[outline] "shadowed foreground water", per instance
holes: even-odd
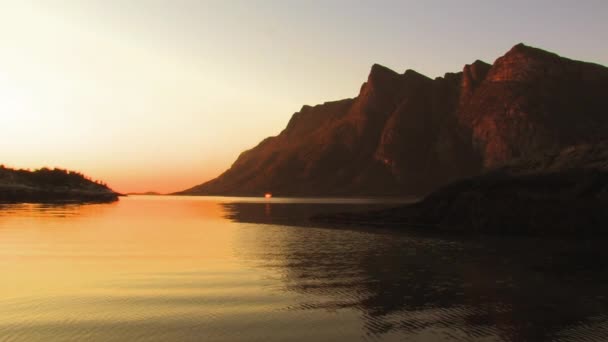
[[[143,341],[334,341],[338,340],[437,341],[449,340],[472,341],[608,341],[608,256],[604,241],[569,241],[516,238],[503,239],[426,235],[382,229],[317,228],[306,219],[314,213],[377,208],[395,204],[357,200],[262,200],[223,198],[155,197],[133,196],[111,204],[77,205],[0,205],[0,265],[3,275],[0,285],[0,341]]]

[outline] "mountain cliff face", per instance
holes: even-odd
[[[476,149],[482,155],[484,168],[495,167],[514,158],[524,157],[548,150],[554,150],[582,142],[595,142],[607,138],[608,114],[604,103],[608,89],[608,69],[598,65],[569,60],[547,52],[520,44],[511,49],[506,55],[498,59],[488,71],[483,81],[469,94],[463,96],[457,114],[459,121],[471,130],[471,137]]]
[[[411,70],[401,74],[379,65],[373,66],[357,97],[310,107],[306,106],[293,115],[287,126],[278,136],[267,138],[254,148],[242,153],[230,168],[217,178],[187,190],[180,194],[205,195],[260,195],[267,192],[282,196],[393,195],[421,195],[454,180],[475,175],[515,159],[580,143],[591,143],[607,138],[608,120],[604,102],[608,93],[608,68],[599,65],[570,60],[542,50],[518,44],[491,65],[478,60],[464,67],[463,71],[432,79]]]

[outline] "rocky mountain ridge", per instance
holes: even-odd
[[[608,138],[608,117],[604,103],[608,89],[608,68],[595,64],[570,60],[540,49],[518,44],[491,65],[479,60],[465,66],[462,71],[431,79],[412,70],[400,74],[377,64],[372,67],[367,81],[363,84],[357,97],[313,106],[305,106],[293,115],[287,126],[279,135],[265,139],[257,146],[241,154],[230,168],[217,178],[179,193],[190,195],[261,195],[269,191],[277,196],[341,196],[422,195],[455,180],[477,175],[515,159],[528,157],[544,151],[555,151],[574,144],[592,143]]]

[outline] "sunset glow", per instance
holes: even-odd
[[[373,2],[268,2],[136,1],[38,1],[6,1],[0,14],[0,163],[19,168],[59,167],[77,170],[107,183],[120,192],[178,191],[213,178],[229,167],[240,152],[254,146],[262,139],[280,133],[292,115],[304,105],[356,96],[373,62],[381,63],[399,71],[412,68],[435,78],[446,70],[457,71],[474,58],[483,57],[489,62],[505,48],[525,39],[529,43],[549,48],[557,47],[564,55],[602,63],[608,63],[608,50],[595,42],[606,41],[606,31],[598,27],[603,12],[595,6],[577,5],[576,10],[551,2],[548,13],[546,4],[521,2],[490,6],[472,1],[468,4],[401,2],[387,2],[380,13]],[[501,28],[513,24],[505,13],[524,7],[529,15],[518,17],[517,28],[504,33]],[[490,33],[479,29],[480,23],[460,22],[464,13],[480,18],[498,28]],[[540,26],[552,35],[534,34]],[[418,13],[434,12],[420,22]],[[574,34],[588,38],[575,40]],[[534,15],[541,12],[545,15],[540,19]],[[453,25],[461,26],[456,34]]]
[[[605,246],[608,228],[608,0],[458,0],[0,0],[0,266],[4,274],[0,287],[0,341],[270,341],[501,341],[608,340],[608,250]]]

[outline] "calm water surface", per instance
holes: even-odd
[[[366,209],[394,205],[363,200],[262,200],[227,198],[156,197],[136,196],[121,199],[119,203],[94,205],[0,205],[0,341],[358,341],[473,341],[608,341],[608,254],[603,241],[550,241],[535,239],[458,238],[453,236],[423,236],[402,231],[316,227],[306,219],[313,213]]]

